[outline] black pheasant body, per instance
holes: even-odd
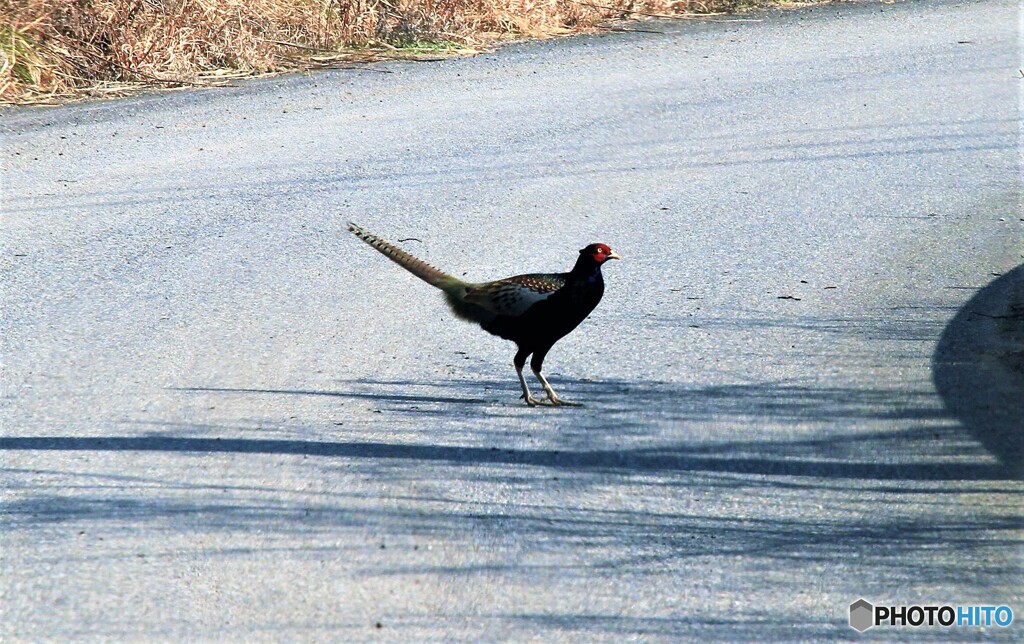
[[[413,274],[443,291],[450,307],[458,317],[478,324],[488,332],[516,343],[518,347],[514,362],[527,404],[534,405],[542,402],[532,397],[522,373],[527,358],[532,355],[531,367],[547,393],[550,404],[570,404],[558,398],[541,372],[543,361],[547,353],[556,342],[574,329],[593,311],[603,297],[604,287],[601,265],[609,259],[620,259],[605,244],[593,244],[581,250],[575,266],[569,273],[525,274],[485,283],[468,283],[447,274],[353,224],[349,224],[350,231]]]
[[[592,279],[575,277],[571,273],[557,274],[534,274],[518,276],[492,283],[487,287],[495,291],[493,296],[507,312],[496,316],[491,321],[480,323],[484,330],[522,346],[539,347],[550,346],[576,328],[596,307],[603,296],[604,286],[602,277],[598,271]]]

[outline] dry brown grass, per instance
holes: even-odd
[[[449,55],[468,52],[504,39],[548,36],[592,29],[607,19],[648,14],[672,16],[734,9],[739,0],[417,0],[0,0],[0,101],[19,103],[50,101],[153,85],[176,86],[211,83],[223,78],[300,69],[314,65],[397,56]]]

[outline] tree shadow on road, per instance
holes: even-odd
[[[1003,598],[1020,576],[1006,556],[1024,548],[1019,514],[990,506],[1019,493],[1003,468],[980,453],[964,459],[962,431],[918,425],[906,409],[908,425],[902,431],[836,434],[789,441],[751,440],[608,449],[517,448],[371,441],[147,436],[0,437],[0,450],[54,450],[60,452],[104,453],[107,463],[130,463],[130,473],[111,472],[108,466],[90,464],[81,472],[54,472],[55,484],[0,502],[0,531],[48,534],[103,533],[111,545],[74,554],[107,566],[139,555],[138,535],[146,534],[146,558],[171,557],[184,535],[205,561],[351,561],[340,569],[353,578],[438,579],[447,585],[502,579],[512,587],[548,587],[580,592],[594,584],[655,584],[667,590],[693,583],[707,566],[721,566],[757,592],[788,588],[809,570],[835,569],[848,586],[839,594],[885,594],[887,588],[982,588]],[[472,616],[467,632],[501,623],[513,633],[533,629],[592,637],[736,637],[761,633],[770,625],[799,637],[823,637],[845,632],[842,619],[742,612],[732,622],[687,613],[657,620],[554,609],[547,617],[512,610]],[[804,418],[824,400],[850,402],[850,391],[781,393],[769,387],[756,391],[764,412]],[[52,565],[69,566],[66,553],[44,550],[34,556]],[[924,461],[885,462],[894,449],[925,454]],[[757,389],[715,391],[725,406]],[[37,483],[46,472],[5,472],[5,478]],[[643,395],[679,395],[677,387],[647,385]],[[398,611],[384,617],[390,625],[416,617]],[[962,513],[963,504],[985,497],[987,506]],[[426,549],[440,544],[442,553],[461,552],[458,557],[427,554]],[[480,385],[474,382],[458,388],[467,396]],[[827,576],[809,578],[811,593]],[[348,490],[352,477],[371,481]],[[298,481],[329,481],[308,489]],[[762,570],[754,584],[746,570]],[[411,401],[389,397],[397,408]],[[172,468],[159,454],[175,456]],[[656,499],[677,499],[668,507]],[[960,451],[959,461],[943,454]]]
[[[959,325],[1002,314],[985,305],[985,289],[952,319],[934,355],[933,376],[946,410],[930,387],[822,387],[782,381],[708,386],[671,382],[610,380],[565,382],[563,392],[589,404],[583,410],[529,409],[515,402],[515,384],[502,380],[445,380],[431,383],[366,379],[334,382],[332,388],[194,387],[177,390],[180,396],[267,396],[329,403],[362,402],[381,414],[337,428],[330,421],[279,429],[289,435],[263,439],[212,423],[181,426],[153,423],[157,433],[85,436],[3,436],[0,451],[121,454],[133,460],[130,475],[90,464],[85,472],[53,472],[60,489],[34,489],[0,504],[0,531],[31,530],[66,524],[116,526],[132,539],[141,525],[168,535],[219,532],[203,552],[206,557],[282,556],[318,558],[349,557],[361,563],[357,574],[383,576],[510,576],[549,586],[648,577],[668,586],[693,565],[738,558],[764,576],[762,587],[791,588],[794,574],[835,567],[850,580],[871,580],[877,593],[899,588],[980,589],[1006,596],[1020,579],[1012,556],[1023,548],[1012,421],[992,423],[993,406],[962,404],[990,375],[976,352],[966,357]],[[703,621],[699,617],[640,621],[596,614],[540,616],[511,611],[488,619],[551,632],[664,637],[754,635],[773,616],[744,614],[734,623]],[[428,558],[416,546],[432,543],[461,544],[471,556],[455,560]],[[798,636],[823,637],[846,627],[839,620],[794,631]],[[390,425],[420,429],[416,432],[368,440],[364,432]],[[47,473],[6,468],[7,479],[34,481]],[[331,488],[312,492],[296,486],[295,481],[334,481]],[[269,462],[286,465],[290,478],[265,478]],[[744,428],[720,438],[714,430],[722,424]],[[475,432],[438,431],[442,420]],[[180,458],[180,467],[167,468],[167,454]],[[344,485],[355,477],[366,482],[349,491]],[[217,461],[225,474],[198,466]],[[518,440],[525,426],[537,441]]]
[[[629,472],[700,472],[900,481],[1006,480],[1009,473],[999,464],[962,462],[910,462],[896,463],[838,460],[822,457],[821,453],[831,453],[857,442],[858,450],[873,451],[866,443],[871,443],[876,449],[888,442],[928,443],[938,436],[933,430],[912,429],[897,435],[826,438],[784,443],[765,441],[736,442],[712,447],[683,447],[673,446],[629,449],[588,450],[533,449],[395,443],[367,441],[329,441],[153,436],[63,437],[0,437],[0,450],[23,450],[213,453],[300,455],[332,458],[442,462],[453,465],[505,464],[565,469]]]

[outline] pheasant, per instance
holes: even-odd
[[[555,343],[574,329],[592,312],[602,298],[604,288],[601,267],[608,260],[621,258],[605,244],[591,244],[579,251],[579,256],[572,270],[566,273],[540,274],[525,274],[489,282],[469,283],[447,274],[350,222],[348,227],[351,232],[396,263],[429,284],[443,291],[449,306],[457,317],[480,325],[485,331],[516,343],[518,349],[513,361],[523,392],[522,397],[530,407],[541,404],[579,406],[558,397],[542,372],[543,362],[548,352]],[[546,399],[533,398],[523,373],[524,366],[531,355],[530,367],[547,395]]]

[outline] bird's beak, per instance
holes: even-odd
[[[611,259],[620,260],[621,256],[615,252],[613,251],[606,256],[606,259]]]

